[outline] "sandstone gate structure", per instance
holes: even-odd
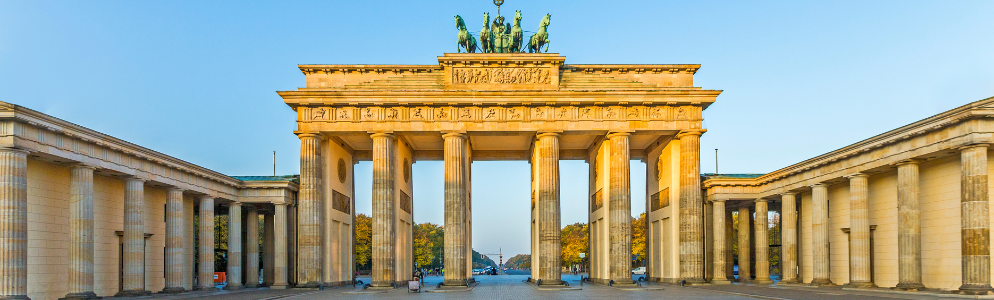
[[[434,65],[300,65],[308,84],[303,88],[278,93],[297,112],[298,134],[301,140],[301,179],[299,203],[298,281],[306,285],[350,280],[349,235],[350,217],[327,203],[353,199],[351,175],[356,161],[373,160],[373,286],[388,286],[411,277],[412,258],[411,163],[423,160],[444,160],[445,172],[445,285],[466,285],[471,275],[471,165],[474,160],[528,160],[532,167],[532,278],[543,285],[561,285],[559,159],[586,160],[590,166],[589,198],[591,277],[597,282],[631,284],[630,260],[631,232],[630,159],[642,159],[651,167],[647,173],[649,221],[664,224],[649,241],[650,261],[668,261],[663,267],[652,269],[651,278],[705,282],[705,248],[699,160],[699,139],[702,133],[702,111],[714,102],[720,91],[693,87],[693,77],[700,65],[569,65],[559,54],[444,54]],[[663,237],[680,236],[673,243],[662,242]]]

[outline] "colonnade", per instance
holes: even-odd
[[[991,286],[990,235],[988,182],[987,143],[960,147],[960,187],[962,285],[958,289],[963,294],[989,294],[994,292]],[[777,195],[756,199],[752,203],[738,201],[739,229],[739,281],[769,283],[769,254],[767,250],[767,202],[779,196],[781,204],[782,283],[800,283],[798,232],[798,190],[792,190]],[[926,288],[922,280],[922,228],[919,171],[920,160],[910,159],[897,163],[897,191],[898,283],[896,289],[919,290]],[[869,215],[868,173],[857,173],[847,176],[849,197],[849,241],[848,282],[844,285],[852,287],[876,287],[872,278],[871,239],[871,227]],[[811,227],[812,277],[810,285],[835,285],[831,278],[830,240],[828,182],[817,182],[809,185],[811,196]],[[722,216],[726,216],[725,199],[715,199],[712,206],[714,210],[713,227],[715,231],[713,274],[729,274],[728,279],[732,279],[725,263],[728,244],[725,234],[728,222]],[[756,269],[755,280],[750,279],[750,250],[755,252]],[[754,226],[750,227],[751,211],[755,211]],[[756,240],[751,242],[750,232]],[[717,279],[720,283],[726,279]]]

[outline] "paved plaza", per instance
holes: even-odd
[[[188,299],[235,300],[316,299],[562,299],[566,300],[589,299],[937,299],[951,297],[966,298],[962,295],[940,294],[907,294],[867,290],[857,291],[848,289],[836,288],[758,286],[738,284],[728,285],[709,285],[694,287],[685,287],[663,284],[655,284],[648,286],[654,290],[629,290],[594,284],[579,285],[579,275],[564,275],[563,279],[581,290],[558,291],[540,290],[522,282],[528,275],[500,275],[498,276],[478,276],[479,283],[472,291],[462,292],[434,293],[433,292],[409,293],[403,288],[389,291],[364,294],[354,294],[364,291],[360,288],[345,287],[320,290],[299,289],[279,290],[271,290],[267,288],[249,289],[233,291],[195,292],[178,295],[157,295],[150,297],[128,298],[113,298],[117,299],[145,299],[168,300]],[[426,280],[427,292],[443,278],[437,276],[429,276]],[[369,277],[359,279],[368,282]]]

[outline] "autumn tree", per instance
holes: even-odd
[[[355,241],[354,245],[356,269],[359,270],[367,270],[371,269],[371,259],[372,251],[371,247],[372,237],[372,218],[364,214],[359,214],[355,216]]]
[[[567,266],[581,264],[582,260],[579,256],[580,253],[589,253],[588,248],[588,226],[584,223],[575,223],[564,227],[561,231],[561,257],[563,266]]]
[[[638,257],[639,260],[646,260],[646,237],[645,233],[646,227],[646,213],[641,213],[638,218],[632,218],[631,225],[631,255]]]
[[[416,225],[414,229],[414,250],[415,260],[419,267],[430,268],[441,267],[440,262],[444,261],[444,230],[441,226],[431,223],[422,223]]]

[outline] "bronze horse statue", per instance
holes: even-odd
[[[541,21],[539,31],[531,36],[528,46],[528,53],[540,53],[544,51],[540,49],[544,44],[545,48],[544,52],[548,52],[549,47],[550,43],[548,35],[547,28],[550,24],[551,15],[547,14]]]
[[[463,20],[458,14],[455,17],[456,26],[459,31],[458,35],[457,48],[457,53],[461,52],[461,48],[465,49],[467,53],[475,53],[477,46],[476,39],[469,33]]]
[[[511,37],[510,52],[522,52],[523,40],[523,32],[520,25],[521,17],[521,11],[516,11],[513,22],[513,26],[511,30]]]
[[[494,53],[493,44],[493,38],[490,27],[489,23],[490,21],[489,14],[485,12],[484,17],[483,27],[480,33],[480,46],[481,52],[486,53]]]

